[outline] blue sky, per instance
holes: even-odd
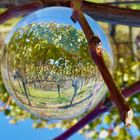
[[[57,128],[53,129],[46,129],[48,128],[42,129],[36,129],[32,128],[32,122],[31,120],[27,120],[19,123],[17,125],[13,125],[9,123],[9,119],[6,118],[3,114],[4,113],[0,113],[0,139],[3,140],[10,140],[8,139],[13,140],[51,140],[55,137],[59,135],[63,132],[62,130]],[[71,140],[85,140],[87,139],[83,136],[77,133],[76,134],[72,136],[72,137],[68,139]]]
[[[32,128],[32,120],[29,120],[29,119],[22,122],[20,122],[16,125],[13,125],[9,123],[9,119],[5,117],[3,113],[0,113],[0,138],[3,140],[36,140],[51,140],[55,137],[59,135],[65,131],[62,130],[57,128],[53,129],[46,129],[48,128],[40,129],[36,129]],[[133,125],[128,131],[129,134],[133,136],[134,139],[136,136],[140,136],[140,131]],[[68,139],[69,140],[90,140],[86,138],[78,133],[77,133]],[[102,124],[97,127],[97,131],[100,131],[100,127],[106,128],[110,127],[108,125]],[[102,118],[102,120],[104,116],[108,114],[109,113],[105,113]],[[120,127],[124,127],[123,123]]]

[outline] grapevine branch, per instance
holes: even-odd
[[[107,2],[104,4],[109,4],[120,5],[123,4],[121,5],[126,4],[128,5],[129,3],[129,5],[134,4],[140,4],[140,1],[138,0],[133,1],[135,0],[131,1],[121,1],[111,2]]]
[[[73,12],[72,19],[79,22],[84,32],[87,39],[89,45],[89,49],[91,54],[91,56],[96,64],[107,86],[110,92],[112,100],[114,101],[120,113],[121,120],[125,123],[126,127],[128,127],[131,125],[131,121],[133,113],[132,109],[130,107],[127,103],[121,92],[117,87],[108,69],[105,64],[102,56],[101,43],[101,42],[98,36],[95,36],[85,17],[82,11],[80,6],[81,4],[81,0],[75,0],[72,2],[72,6],[74,10]]]
[[[120,24],[134,26],[140,26],[140,10],[133,10],[129,9],[121,8],[107,4],[100,4],[88,2],[84,1],[82,7],[82,11],[89,15],[96,20],[107,22],[115,24]],[[4,1],[6,0],[1,0],[0,5],[1,8],[7,8],[8,10],[1,14],[0,17],[0,24],[1,24],[10,19],[14,17],[21,16],[25,14],[29,14],[29,13],[34,11],[40,8],[51,6],[55,6],[59,5],[67,7],[71,6],[70,5],[70,0],[36,0],[38,1],[32,0],[22,0],[24,1],[18,0],[10,0]]]
[[[115,106],[114,102],[110,99],[112,98],[106,98],[105,100],[98,104],[98,106],[93,110],[85,116],[73,126],[62,134],[54,139],[55,140],[65,140],[67,139],[75,133],[81,129],[86,125],[91,122],[104,113],[109,111],[111,108]],[[122,93],[124,96],[124,97],[128,98],[126,97],[130,97],[140,92],[140,81],[137,82],[131,85],[130,86],[123,89],[122,88]]]
[[[41,4],[39,3],[31,3],[33,4],[29,4],[17,7],[11,7],[7,9],[9,10],[7,10],[1,14],[0,15],[0,24],[1,24],[12,18],[25,15],[26,14],[34,11],[35,10],[36,10],[41,7]]]

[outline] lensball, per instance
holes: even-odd
[[[103,80],[99,71],[92,59],[89,52],[88,48],[88,44],[84,34],[79,24],[80,23],[74,23],[71,19],[72,12],[73,10],[69,8],[59,7],[52,7],[39,10],[23,18],[12,30],[7,37],[3,49],[2,62],[2,66],[1,70],[4,83],[9,93],[15,100],[18,105],[24,109],[35,115],[44,119],[67,119],[75,117],[83,113],[88,110],[93,109],[103,98],[107,90]],[[105,34],[101,28],[93,19],[86,15],[85,15],[88,22],[92,28],[95,34],[99,36],[101,40],[103,49],[103,55],[105,62],[110,70],[112,65],[112,55],[107,38]]]

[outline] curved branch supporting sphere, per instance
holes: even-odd
[[[102,104],[99,105],[96,109],[92,111],[82,119],[78,123],[69,129],[64,133],[53,140],[61,140],[61,139],[66,139],[71,136],[72,134],[81,129],[82,127],[97,117],[101,114],[109,110],[109,108],[111,107],[112,104],[110,104],[110,106],[106,105],[104,101],[104,107],[102,107]],[[111,87],[109,86],[110,83],[109,82],[106,82],[108,80],[106,78],[107,77],[107,74],[104,73],[102,76],[105,77],[105,79],[104,79],[108,86],[108,87],[112,95],[114,96],[113,94],[115,93],[118,94],[116,97],[113,97],[115,99],[115,102],[119,109],[120,110],[122,109],[119,106],[123,107],[123,102],[124,102],[124,106],[126,106],[126,108],[123,108],[123,110],[122,111],[126,109],[126,112],[125,112],[127,115],[126,116],[122,116],[125,117],[125,122],[127,127],[127,123],[131,122],[132,118],[133,118],[133,113],[132,110],[129,107],[125,101],[123,97],[121,98],[121,96],[119,97],[120,94],[118,90],[115,85],[112,85],[113,86],[113,90],[111,90]],[[72,6],[74,7],[74,13],[73,13],[73,17],[72,17],[74,21],[78,20],[81,26],[81,25],[85,33],[87,38],[90,45],[90,39],[91,39],[92,35],[94,36],[94,34],[92,33],[92,31],[90,31],[90,26],[88,25],[88,23],[86,23],[86,20],[84,19],[84,16],[82,15],[82,12],[79,11],[80,10],[79,7],[77,9],[76,4],[78,5],[78,1],[80,5],[80,0],[79,1],[78,0],[77,1],[76,0],[74,1],[75,3],[74,2]],[[93,49],[91,51],[93,50],[93,56],[92,56],[95,62],[96,62],[96,60],[98,57],[96,57],[96,54],[97,52],[96,53],[94,52],[95,48],[97,45],[96,42],[93,42],[93,44],[91,44],[91,48]],[[104,68],[100,66],[100,64],[104,64],[102,62],[100,62],[100,60],[103,60],[100,58],[99,61],[98,60],[96,64],[97,64],[97,67],[99,65],[99,67],[98,68],[100,69],[100,68]],[[122,105],[117,104],[119,103],[119,100],[120,100]],[[117,96],[118,96],[118,98],[120,98],[119,100],[117,100]],[[110,81],[111,77],[108,77]],[[85,28],[85,26],[87,24],[87,26],[86,26],[87,28]],[[101,70],[100,72],[102,73],[102,69]],[[96,41],[96,40],[93,40],[93,41]],[[108,73],[108,71],[105,72]],[[114,81],[112,81],[114,83]],[[126,108],[128,108],[128,110]],[[122,118],[123,120],[124,118]],[[105,69],[106,69],[106,66]]]
[[[105,63],[104,62],[104,58],[102,57],[102,53],[101,44],[100,37],[95,35],[87,21],[83,13],[80,8],[81,2],[81,0],[73,0],[73,2],[71,4],[72,8],[74,9],[72,17],[72,20],[74,20],[74,22],[78,21],[84,32],[88,42],[88,47],[91,54],[91,56],[98,68],[106,84],[111,95],[112,100],[114,101],[119,111],[121,119],[124,123],[126,127],[129,127],[131,124],[133,113],[132,109],[130,107],[127,103],[121,92],[116,85]]]
[[[140,10],[133,10],[121,8],[118,7],[105,4],[100,4],[87,2],[83,2],[82,9],[85,13],[89,15],[93,18],[100,21],[107,22],[115,24],[120,24],[134,26],[140,26]],[[70,3],[70,1],[68,0],[54,0],[50,1],[46,0],[40,0],[36,1],[32,0],[31,1],[23,0],[25,1],[16,0],[12,1],[12,4],[10,0],[8,1],[2,0],[0,4],[0,7],[4,8],[8,8],[9,10],[4,13],[0,15],[0,24],[4,23],[7,20],[11,18],[27,14],[36,10],[39,8],[41,8],[51,6],[57,6],[59,5],[69,7]]]
[[[77,123],[72,127],[59,136],[53,139],[56,140],[64,140],[68,138],[81,129],[86,125],[91,122],[95,120],[98,117],[104,113],[108,111],[113,107],[114,107],[114,105],[113,101],[110,100],[112,99],[106,98],[104,101],[99,104],[98,105],[97,107],[84,117]],[[124,89],[122,89],[122,91],[123,95],[127,98],[128,97],[130,97],[138,93],[139,91],[140,93],[140,81],[139,81],[135,83],[129,87],[128,87]],[[110,103],[108,104],[105,103]]]

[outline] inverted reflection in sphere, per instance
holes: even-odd
[[[70,8],[54,7],[52,8],[47,8],[38,11],[22,19],[13,29],[7,38],[3,51],[2,74],[5,85],[7,89],[10,94],[21,107],[34,114],[42,118],[63,119],[72,118],[90,109],[95,107],[100,100],[104,97],[106,91],[106,87],[100,74],[89,53],[87,41],[78,23],[73,23],[70,18],[72,11]],[[101,38],[103,49],[103,54],[105,61],[109,68],[111,68],[112,61],[111,58],[111,51],[108,44],[107,39],[104,33],[97,23],[89,17],[85,16],[96,34]]]

